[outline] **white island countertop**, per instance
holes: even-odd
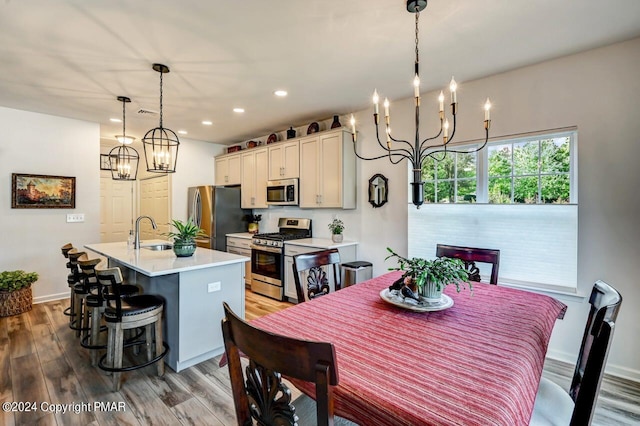
[[[134,270],[150,277],[158,276],[237,263],[250,261],[249,257],[198,247],[192,257],[177,257],[171,249],[159,251],[151,250],[145,247],[161,244],[172,244],[163,240],[147,240],[142,243],[140,250],[129,249],[126,242],[98,243],[85,245],[86,248],[106,257],[113,259]]]

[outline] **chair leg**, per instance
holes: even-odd
[[[89,341],[90,346],[94,347],[98,345],[99,341],[100,327],[100,322],[101,316],[99,307],[92,308],[91,321],[91,328]],[[96,367],[98,358],[98,349],[91,349],[91,365]]]
[[[155,323],[155,357],[162,353],[164,349],[163,346],[162,320],[161,314],[160,314],[157,319]],[[157,372],[158,376],[162,376],[164,373],[164,359],[157,360]]]
[[[75,333],[76,331],[76,337],[80,337],[82,325],[81,323],[82,321],[82,303],[81,296],[79,295],[74,295],[74,302],[75,306],[74,317],[74,324],[76,328]]]
[[[146,325],[145,326],[145,345],[146,349],[147,361],[150,361],[153,357],[153,352],[152,348],[153,340],[153,324],[148,324]]]
[[[88,335],[89,332],[90,334],[90,321],[92,317],[93,309],[89,309],[89,307],[85,303],[82,304],[85,306],[84,313],[82,318],[82,322],[81,339]],[[86,303],[86,298],[85,301]]]
[[[106,360],[106,366],[113,367],[114,365],[115,343],[116,335],[115,325],[110,324],[108,327],[108,336]],[[107,374],[114,374],[111,372],[107,372]]]
[[[114,347],[113,368],[122,368],[123,350],[123,343],[124,339],[122,325],[121,323],[116,323],[114,330]],[[120,382],[121,372],[113,372],[113,391],[119,391],[121,384]]]

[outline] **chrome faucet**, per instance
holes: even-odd
[[[134,245],[134,249],[139,251],[140,247],[140,235],[139,237],[140,229],[140,223],[141,219],[145,218],[150,220],[151,223],[154,230],[156,230],[157,226],[155,221],[152,217],[144,215],[143,216],[139,216],[136,220],[135,224]]]

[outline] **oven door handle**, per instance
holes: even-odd
[[[251,244],[250,247],[252,250],[261,251],[278,254],[282,254],[282,248],[278,247],[272,247],[257,245]]]

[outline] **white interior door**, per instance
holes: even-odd
[[[101,176],[100,183],[100,211],[101,209],[100,219],[101,223],[100,228],[101,242],[113,242],[126,241],[134,219],[133,202],[135,198],[135,182],[129,181],[120,181],[112,179],[110,173]]]
[[[154,231],[149,220],[142,220],[140,224],[140,236],[141,240],[150,239],[167,239],[162,234],[170,231],[170,227],[169,223],[171,215],[170,206],[170,175],[161,175],[163,176],[154,177],[140,180],[140,215],[147,215],[152,217],[156,222],[158,229]]]

